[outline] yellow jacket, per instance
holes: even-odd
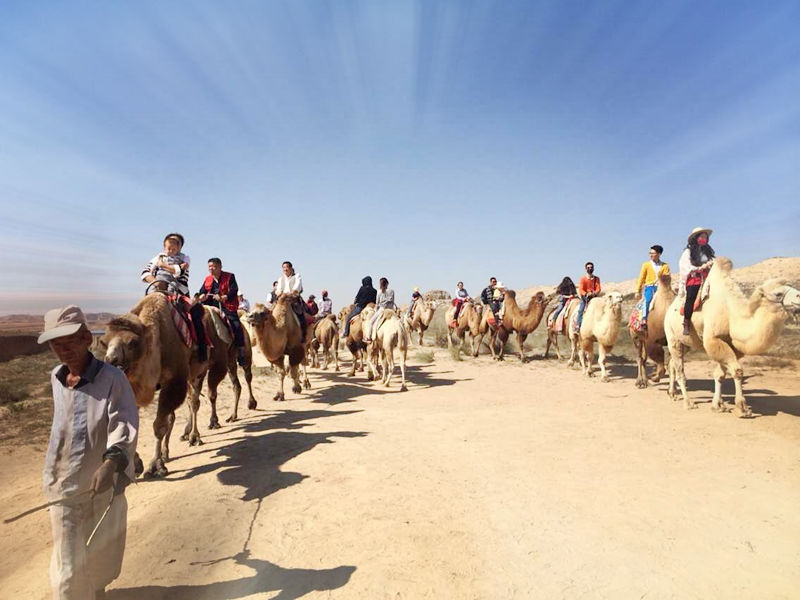
[[[657,279],[657,275],[664,274],[670,274],[669,264],[662,262],[658,274],[655,271],[652,262],[649,260],[643,263],[637,280],[636,289],[636,293],[642,293],[642,288],[646,285],[652,285],[656,283]]]

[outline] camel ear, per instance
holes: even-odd
[[[138,336],[142,336],[144,332],[144,325],[137,316],[130,314],[112,319],[108,324],[107,327],[110,331],[128,331]]]

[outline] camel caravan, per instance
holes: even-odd
[[[414,342],[422,348],[424,335],[432,326],[442,297],[424,297],[416,287],[407,309],[399,309],[386,279],[381,278],[379,291],[373,288],[371,277],[365,277],[354,301],[334,314],[326,291],[319,306],[302,298],[302,279],[289,262],[283,262],[282,273],[265,303],[242,307],[234,274],[223,271],[218,258],[209,259],[209,275],[193,299],[188,294],[188,257],[182,254],[183,237],[172,233],[164,241],[164,250],[144,269],[142,279],[149,284],[146,294],[129,312],[110,321],[99,343],[107,362],[125,371],[141,408],[158,399],[153,428],[157,444],[144,475],[163,478],[168,472],[169,444],[177,409],[187,401],[188,418],[182,439],[193,445],[202,443],[197,417],[204,382],[211,410],[209,429],[221,427],[216,407],[218,386],[227,375],[234,390],[234,404],[227,421],[236,422],[242,389],[238,371],[243,369],[250,411],[258,406],[252,390],[253,351],[257,348],[278,376],[273,400],[286,401],[285,376],[292,379],[291,391],[298,395],[311,388],[307,368],[340,371],[339,346],[348,348],[351,358],[348,378],[364,372],[367,379],[389,388],[397,375],[400,391],[408,390],[407,369],[408,352]],[[731,277],[732,261],[715,255],[707,243],[711,230],[698,228],[691,233],[680,261],[680,274],[676,281],[667,264],[660,261],[662,247],[654,245],[637,281],[634,306],[625,324],[634,347],[637,370],[635,386],[643,389],[669,375],[668,396],[690,408],[696,407],[687,391],[684,363],[686,352],[702,349],[715,364],[712,410],[728,411],[721,397],[721,381],[727,375],[735,383],[734,414],[743,418],[753,414],[744,397],[741,357],[765,352],[777,339],[788,316],[800,314],[800,292],[781,280],[767,279],[747,298]],[[623,328],[623,293],[603,290],[590,262],[577,287],[567,276],[551,295],[537,291],[523,308],[518,302],[517,293],[492,278],[478,300],[470,297],[461,281],[444,314],[447,347],[477,358],[485,341],[493,360],[503,360],[508,340],[514,333],[521,363],[531,360],[523,345],[542,323],[546,339],[543,359],[554,349],[558,359],[592,377],[597,364],[602,382],[610,380],[607,362]],[[568,340],[569,356],[562,355],[559,338]],[[655,363],[654,372],[648,377],[647,362]]]

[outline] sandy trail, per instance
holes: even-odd
[[[374,599],[645,598],[791,598],[800,587],[800,381],[782,371],[756,371],[745,385],[757,419],[744,420],[712,413],[707,402],[691,412],[668,400],[663,386],[635,390],[632,365],[613,365],[610,384],[588,379],[555,361],[493,363],[485,357],[456,362],[438,349],[434,363],[410,368],[410,391],[384,390],[360,377],[312,371],[312,391],[279,404],[271,401],[275,379],[257,378],[258,411],[241,410],[240,422],[209,433],[207,404],[200,410],[204,445],[193,449],[174,439],[168,480],[144,481],[130,488],[128,543],[123,573],[108,595],[112,599],[333,598]],[[49,523],[44,512],[0,528],[0,586],[3,598],[48,598]],[[42,502],[39,482],[44,450],[22,446],[4,449],[0,497],[4,518]],[[699,361],[687,369],[694,398],[708,402],[711,396],[708,363]],[[152,449],[151,416],[144,415],[140,448],[146,458]],[[219,417],[226,418],[231,398],[229,385],[224,384]]]

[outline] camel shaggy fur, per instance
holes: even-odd
[[[287,370],[293,381],[292,392],[302,393],[299,368],[306,361],[306,348],[302,341],[302,333],[298,319],[292,309],[292,304],[297,298],[296,294],[282,294],[276,301],[271,311],[263,304],[257,304],[247,317],[252,326],[261,352],[279,373],[279,388],[273,398],[277,401],[285,401],[284,382]],[[284,358],[288,356],[288,369]]]
[[[621,315],[622,295],[618,292],[612,292],[607,295],[598,297],[591,300],[585,310],[579,333],[579,340],[580,348],[579,357],[584,373],[588,376],[592,376],[592,364],[594,360],[594,342],[598,342],[598,361],[601,371],[601,381],[608,382],[608,375],[605,363],[607,354],[611,351],[619,333],[621,322]]]
[[[156,439],[154,454],[145,475],[165,477],[168,473],[165,463],[169,458],[169,437],[175,420],[175,411],[185,400],[187,392],[191,386],[191,396],[190,409],[195,410],[190,419],[189,441],[192,445],[201,443],[196,414],[202,382],[209,365],[209,361],[199,362],[195,349],[185,345],[172,321],[172,308],[166,294],[154,293],[142,298],[130,312],[109,322],[99,344],[105,349],[105,361],[120,368],[125,372],[134,392],[139,408],[150,405],[158,391],[158,402],[153,428]]]
[[[487,344],[494,360],[500,360],[497,348],[497,339],[498,329],[495,323],[493,326],[488,320],[492,312],[489,306],[482,305],[481,318],[478,328],[477,334],[473,333],[473,356],[477,357],[479,353],[481,345],[485,336],[488,335]]]
[[[755,289],[748,299],[730,276],[732,264],[729,258],[718,257],[709,272],[706,284],[707,297],[700,308],[692,316],[689,335],[683,335],[681,308],[684,296],[676,297],[667,311],[665,329],[670,356],[668,394],[677,401],[679,384],[685,408],[696,408],[695,403],[688,397],[684,367],[684,355],[691,349],[703,349],[716,364],[713,374],[715,385],[711,409],[718,412],[728,411],[721,398],[721,384],[726,375],[732,377],[735,385],[734,414],[739,417],[752,417],[752,412],[745,399],[742,386],[744,374],[739,360],[742,356],[760,354],[766,351],[779,337],[788,314],[800,314],[800,292],[779,279],[770,279]]]
[[[338,359],[338,329],[334,315],[328,315],[315,324],[315,340],[311,347],[312,361],[312,367],[319,368],[318,350],[322,348],[324,362],[322,368],[327,371],[332,353],[336,372],[340,371]]]
[[[647,327],[645,331],[634,330],[629,324],[628,330],[636,351],[637,371],[636,388],[646,388],[648,384],[646,369],[646,362],[649,357],[657,365],[651,381],[657,383],[666,372],[665,363],[665,355],[666,335],[664,329],[664,322],[667,311],[675,296],[671,283],[671,274],[661,275],[657,283],[657,289],[652,301],[652,306],[647,319]]]
[[[533,296],[525,309],[521,309],[516,301],[516,294],[514,290],[507,290],[505,293],[502,323],[497,336],[500,343],[499,360],[503,358],[505,342],[512,332],[516,332],[520,358],[522,362],[526,362],[523,345],[526,337],[537,328],[541,321],[546,308],[553,296],[546,296],[541,291]]]

